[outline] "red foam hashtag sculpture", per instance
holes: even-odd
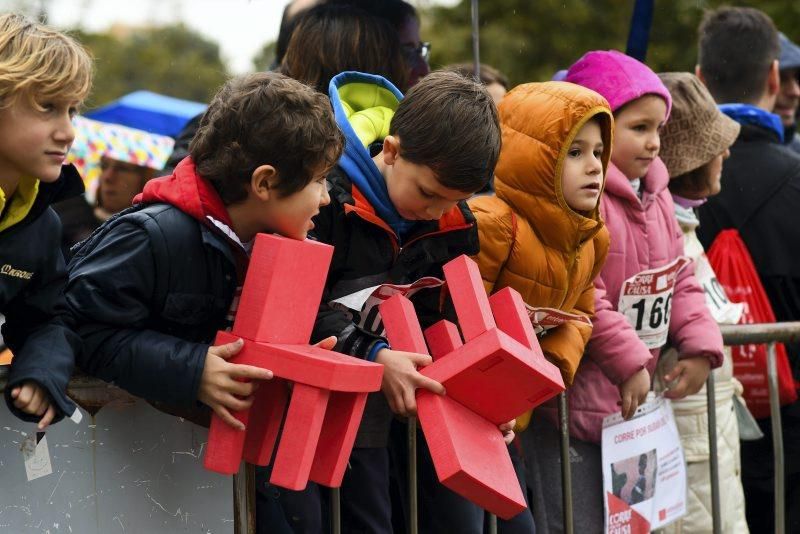
[[[309,345],[309,340],[321,299],[333,248],[313,241],[297,241],[273,235],[259,234],[255,241],[232,332],[219,331],[214,344],[226,344],[242,338],[245,346],[229,362],[250,365],[272,370],[275,378],[261,383],[250,409],[233,414],[247,427],[245,431],[236,430],[214,414],[212,419],[204,461],[206,469],[225,474],[237,473],[242,460],[258,465],[268,465],[278,442],[270,483],[293,490],[305,489],[308,479],[332,488],[340,486],[366,402],[367,394],[380,388],[383,369],[380,365]],[[287,381],[293,384],[290,392]]]
[[[476,263],[465,256],[460,256],[444,266],[445,276],[464,340],[453,323],[441,321],[428,328],[423,335],[411,302],[399,293],[381,304],[380,311],[389,341],[394,349],[427,354],[429,345],[434,362],[419,372],[441,383],[446,387],[446,396],[440,396],[425,390],[417,390],[418,415],[439,480],[450,489],[502,518],[507,519],[526,509],[526,504],[503,438],[498,426],[537,406],[565,389],[560,370],[545,359],[519,293],[508,287],[488,298]]]

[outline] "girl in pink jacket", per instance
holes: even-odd
[[[570,407],[571,460],[573,484],[574,512],[575,532],[600,532],[603,527],[603,494],[600,444],[603,418],[621,409],[624,418],[631,418],[650,390],[651,378],[662,346],[668,342],[679,351],[679,362],[665,379],[671,386],[665,396],[677,399],[700,390],[711,368],[721,365],[723,355],[720,331],[706,307],[704,295],[684,257],[682,232],[675,219],[667,169],[658,157],[660,145],[659,130],[670,114],[671,96],[658,77],[645,65],[617,51],[589,51],[569,69],[565,80],[595,90],[607,99],[615,116],[614,143],[600,210],[612,238],[606,264],[596,280],[594,329],[568,395]],[[552,405],[535,412],[533,426],[540,424],[541,442],[529,469],[534,497],[532,504],[538,532],[561,531],[561,495],[551,490],[559,485],[559,466],[555,456],[557,449],[553,424],[555,412]]]

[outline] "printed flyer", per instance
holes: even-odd
[[[619,412],[604,419],[602,435],[602,457],[606,533],[611,534],[646,534],[682,517],[686,512],[686,471],[683,451],[671,407],[668,400],[661,397],[656,397],[640,406],[632,420],[624,421]]]

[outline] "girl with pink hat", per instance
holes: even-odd
[[[724,350],[719,329],[706,307],[703,292],[683,254],[683,237],[675,218],[672,198],[668,189],[669,177],[666,167],[658,156],[660,145],[659,131],[669,117],[672,101],[670,94],[656,74],[643,64],[617,51],[595,51],[587,53],[568,70],[566,80],[596,91],[607,99],[615,117],[614,140],[600,211],[612,238],[606,263],[595,283],[595,311],[593,332],[569,393],[573,499],[582,505],[574,509],[575,532],[600,532],[605,522],[600,442],[604,418],[620,410],[627,420],[632,417],[651,389],[651,381],[661,349],[668,342],[678,350],[679,360],[665,379],[671,386],[664,396],[677,399],[700,390],[711,368],[721,365]],[[534,498],[531,503],[538,532],[561,531],[561,497],[547,481],[556,481],[560,467],[549,448],[535,447],[542,455],[529,466],[531,476],[543,483],[533,485]],[[543,437],[551,433],[556,414],[553,405],[535,412],[533,427],[540,423]],[[646,287],[647,272],[660,282]],[[638,292],[626,291],[638,283]]]

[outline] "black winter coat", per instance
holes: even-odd
[[[40,182],[37,196],[30,210],[23,220],[0,232],[0,312],[7,318],[2,330],[4,340],[14,354],[5,391],[6,402],[13,413],[25,421],[38,421],[40,416],[25,414],[13,406],[10,390],[26,381],[35,381],[47,390],[57,409],[56,421],[73,413],[76,407],[66,395],[66,388],[74,366],[75,357],[81,353],[81,340],[70,327],[70,321],[66,315],[63,290],[67,280],[65,265],[60,247],[61,237],[61,223],[49,204],[79,195],[83,192],[83,183],[76,169],[70,165],[63,167],[61,177],[54,183]]]
[[[789,147],[780,143],[780,139],[773,131],[759,126],[743,124],[737,141],[732,145],[730,158],[723,164],[721,193],[711,199],[699,209],[700,224],[697,234],[705,248],[709,249],[719,231],[730,228],[737,229],[749,251],[778,321],[800,321],[800,203],[800,156]],[[787,345],[795,378],[800,379],[800,344]]]
[[[227,327],[226,317],[237,287],[236,264],[229,245],[223,236],[171,204],[138,204],[110,219],[75,249],[69,265],[70,279],[66,292],[68,307],[85,345],[84,356],[77,362],[85,372],[116,384],[134,394],[150,400],[182,407],[194,407],[207,351],[217,331]]]
[[[350,313],[331,307],[328,302],[365,288],[385,283],[406,284],[427,276],[443,278],[442,265],[462,254],[473,255],[479,251],[478,235],[474,217],[465,202],[461,202],[439,221],[420,221],[401,245],[391,229],[383,222],[341,169],[337,167],[329,175],[331,203],[320,210],[320,214],[314,218],[315,228],[312,233],[314,238],[335,247],[322,302],[312,336],[312,341],[318,341],[332,335],[339,339],[335,350],[365,359],[376,342],[386,340],[373,333],[357,327]],[[385,445],[390,413],[382,393],[378,392],[370,396],[356,443],[360,447],[379,447]],[[441,305],[441,288],[423,290],[413,296],[412,300],[424,329],[442,318]]]

